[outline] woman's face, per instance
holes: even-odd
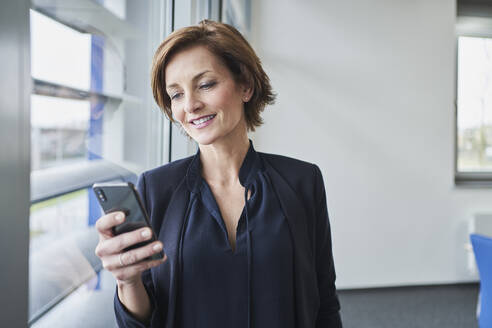
[[[200,144],[208,145],[232,135],[237,135],[238,129],[246,134],[246,123],[244,115],[244,102],[248,101],[251,96],[251,89],[236,83],[229,69],[213,54],[203,46],[195,46],[183,50],[175,54],[165,68],[166,90],[171,100],[171,107],[174,118],[179,122],[190,137]]]

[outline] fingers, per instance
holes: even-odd
[[[125,216],[123,212],[113,212],[99,218],[96,223],[96,229],[100,235],[100,240],[95,250],[95,254],[101,259],[104,268],[111,272],[117,280],[121,282],[132,281],[143,271],[161,264],[168,260],[165,254],[163,259],[155,260],[144,260],[162,251],[163,247],[162,243],[158,241],[124,252],[122,251],[133,245],[150,240],[153,234],[151,229],[146,227],[114,236],[111,229],[125,220]]]
[[[110,213],[103,216],[99,218],[96,222],[96,229],[99,233],[109,237],[113,236],[111,229],[115,226],[122,223],[125,219],[125,216],[123,212],[119,211],[111,213]]]
[[[120,253],[109,256],[103,258],[103,266],[106,270],[111,271],[115,270],[132,265],[136,264],[149,257],[160,252],[163,248],[161,241],[157,241],[147,245],[122,253]]]
[[[165,255],[163,259],[149,261],[145,261],[128,266],[118,269],[111,271],[116,280],[123,282],[127,280],[131,280],[135,277],[140,275],[144,271],[151,268],[159,265],[163,263],[168,259]]]
[[[118,253],[132,245],[151,239],[152,235],[152,232],[150,228],[143,228],[121,234],[117,236],[107,239],[100,241],[96,248],[95,252],[98,257],[101,257],[111,255]]]

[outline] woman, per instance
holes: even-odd
[[[116,278],[115,310],[118,323],[121,327],[283,327],[341,327],[333,261],[324,186],[320,170],[316,165],[282,156],[256,152],[246,133],[262,124],[260,113],[274,98],[268,78],[252,48],[236,29],[229,25],[203,20],[198,26],[187,27],[174,32],[162,43],[155,54],[152,72],[152,85],[154,98],[167,117],[179,123],[184,131],[200,145],[196,155],[147,171],[140,176],[137,188],[143,199],[158,241],[130,251],[122,251],[129,246],[150,238],[151,230],[142,229],[117,236],[112,235],[111,228],[125,220],[122,212],[103,215],[96,224],[101,239],[95,251],[105,266]],[[162,249],[166,255],[163,260],[141,261]]]

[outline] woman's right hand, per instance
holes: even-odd
[[[123,212],[115,212],[101,216],[96,223],[96,229],[99,235],[99,242],[95,250],[95,254],[101,259],[103,267],[112,273],[116,280],[119,286],[124,285],[133,285],[141,283],[141,273],[145,270],[162,264],[167,258],[165,254],[163,259],[155,260],[142,260],[161,251],[163,246],[160,241],[156,241],[138,248],[126,251],[124,249],[137,243],[151,239],[152,233],[151,229],[147,227],[124,233],[115,236],[112,231],[113,227],[124,222],[125,216]]]

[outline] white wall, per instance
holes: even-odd
[[[332,229],[338,288],[345,288],[459,282],[477,279],[467,272],[467,254],[463,246],[467,239],[467,222],[475,211],[492,211],[492,190],[456,188],[453,181],[454,159],[455,0],[355,0],[305,1],[255,0],[253,4],[252,42],[263,62],[278,96],[276,105],[266,110],[264,116],[266,123],[254,134],[255,146],[260,151],[279,153],[317,163],[324,174]]]

